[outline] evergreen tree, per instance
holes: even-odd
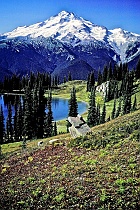
[[[4,141],[4,135],[5,131],[4,120],[4,116],[2,106],[1,104],[0,113],[0,147],[2,143],[3,145]],[[1,154],[1,150],[0,152]]]
[[[14,122],[14,141],[18,141],[18,136],[17,133],[18,135],[17,124],[17,112],[18,108],[16,103],[15,105],[15,109]]]
[[[56,76],[54,76],[52,80],[52,85],[53,87],[57,87],[58,85],[58,77]]]
[[[102,84],[102,75],[99,67],[98,73],[97,83],[97,87],[98,86]]]
[[[127,63],[123,63],[122,66],[122,80],[125,76],[127,72],[128,74],[128,64]]]
[[[106,82],[107,80],[108,69],[107,66],[104,66],[103,72],[102,75],[102,82]]]
[[[69,111],[68,116],[75,117],[77,117],[78,113],[78,107],[76,95],[76,90],[74,86],[73,87],[71,91],[71,96],[69,102]]]
[[[37,127],[37,138],[43,138],[44,132],[44,128],[45,114],[46,116],[45,110],[45,106],[44,91],[43,89],[40,85],[38,92],[38,112]]]
[[[93,89],[92,88],[89,102],[89,106],[87,118],[87,124],[91,127],[95,126],[97,123],[97,113],[95,101],[95,89]]]
[[[133,101],[132,111],[135,111],[137,108],[137,99],[135,94],[134,103]]]
[[[21,103],[21,102],[20,100],[18,105],[17,112],[17,116],[16,131],[16,139],[20,141],[22,140],[23,128],[23,111]]]
[[[112,66],[110,61],[109,66],[107,73],[107,81],[111,80],[112,78]]]
[[[117,77],[119,81],[122,80],[122,64],[121,62],[118,68],[117,67],[118,72],[117,73]]]
[[[123,84],[124,82],[123,86],[124,85],[122,93],[123,95],[123,103],[122,110],[122,114],[125,114],[130,113],[131,109],[131,97],[133,90],[133,76],[131,72],[129,73],[127,72],[125,76],[125,77]]]
[[[89,92],[89,86],[90,74],[88,74],[87,83],[87,92]]]
[[[115,63],[113,70],[113,76],[112,74],[113,80],[118,80],[117,74],[118,70],[118,67]]]
[[[98,102],[97,106],[96,111],[97,109],[97,125],[101,124],[100,123],[100,104]]]
[[[11,103],[9,103],[8,106],[8,114],[7,121],[6,125],[8,126],[6,126],[7,132],[6,130],[7,134],[7,138],[9,143],[13,142],[13,131],[12,116],[12,112]]]
[[[87,91],[91,92],[89,91],[93,90],[91,89],[94,88],[95,82],[94,72],[91,72],[88,77],[87,87]]]
[[[109,80],[106,84],[106,89],[105,98],[105,102],[107,102],[111,100],[112,99],[111,88],[111,82]]]
[[[24,111],[23,126],[23,133],[24,137],[28,139],[32,139],[34,131],[34,129],[37,129],[33,127],[34,123],[33,125],[33,101],[32,92],[29,86],[27,86],[25,90],[24,103]]]
[[[73,85],[73,89],[72,87],[70,98],[68,104],[69,102],[69,106],[68,117],[77,117],[78,113],[78,105],[76,95],[76,90],[74,86]],[[71,125],[69,121],[68,120],[66,125],[67,129],[67,132],[69,132],[69,128]]]
[[[38,93],[38,89],[37,82],[33,90],[33,116],[32,114],[33,118],[33,127],[37,129],[34,129],[34,131],[33,136],[36,137],[37,137],[38,129],[38,117],[39,111],[38,107],[39,101]]]
[[[68,77],[68,81],[72,81],[72,79],[71,72],[69,70]]]
[[[126,114],[130,113],[131,109],[131,95],[129,94],[125,94],[123,97],[123,102],[122,109],[122,113],[123,115]]]
[[[112,95],[114,95],[114,98],[118,98],[119,97],[118,84],[117,82],[116,85],[115,84],[112,92]]]
[[[115,118],[116,118],[120,115],[121,111],[121,98],[119,98],[119,103],[115,114]]]
[[[114,99],[113,110],[112,108],[111,117],[113,120],[115,118],[116,108],[116,99]]]
[[[105,102],[103,106],[100,122],[103,123],[105,123],[106,113],[106,107]]]
[[[48,113],[47,113],[45,125],[44,132],[45,137],[49,137],[52,136],[53,132],[53,115],[51,106],[52,100],[52,96],[51,91],[48,96],[47,109],[48,107]]]

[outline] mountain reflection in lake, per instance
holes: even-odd
[[[52,101],[52,109],[54,121],[59,121],[59,120],[67,118],[68,114],[69,107],[68,103],[68,99],[58,98],[53,98]],[[1,95],[0,98],[0,106],[2,105],[5,120],[7,119],[8,111],[8,103],[11,103],[12,107],[12,114],[14,117],[14,112],[15,112],[14,108],[14,104],[18,104],[20,99],[22,102],[23,100],[23,96],[15,95]],[[78,109],[79,115],[87,110],[87,104],[83,102],[78,102]],[[47,112],[47,107],[46,109],[46,114]]]

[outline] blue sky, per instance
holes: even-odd
[[[46,20],[50,17],[55,15],[63,10],[69,11],[70,12],[74,12],[78,16],[82,17],[85,19],[89,20],[94,23],[100,25],[105,26],[109,29],[113,29],[119,27],[132,32],[140,34],[140,0],[0,0],[0,33],[4,33],[12,30],[19,26],[29,25]]]

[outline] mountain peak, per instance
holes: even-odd
[[[28,38],[28,40],[36,38],[36,39],[40,40],[40,37],[57,39],[61,42],[72,46],[75,47],[80,44],[81,45],[91,44],[101,45],[105,45],[110,48],[110,45],[114,51],[119,55],[120,55],[122,61],[126,60],[126,50],[130,45],[131,44],[136,42],[140,40],[140,36],[124,30],[120,28],[112,29],[114,30],[109,30],[106,28],[102,26],[96,25],[91,22],[86,20],[81,17],[79,17],[73,13],[71,12],[66,11],[62,11],[56,15],[51,17],[47,20],[43,22],[38,23],[28,26],[19,27],[11,32],[4,34],[0,37],[2,39],[12,39],[16,38],[21,39],[21,37]]]
[[[74,14],[74,13],[66,11],[62,11],[59,13],[55,16],[54,15],[55,19],[57,17],[61,19],[63,19],[67,21],[79,19],[79,17]],[[52,18],[53,18],[53,17],[52,16]]]
[[[72,13],[64,10],[62,11],[59,13],[58,12],[58,16],[62,16],[74,14]]]
[[[67,68],[66,67],[68,63],[77,59],[83,60],[93,67],[94,69],[103,68],[104,65],[110,61],[114,63],[115,62],[129,62],[133,68],[133,61],[137,62],[136,61],[140,55],[140,36],[124,30],[120,28],[109,30],[105,27],[98,25],[96,25],[89,21],[77,16],[73,13],[65,11],[61,11],[61,12],[54,16],[53,16],[46,20],[29,26],[21,26],[10,32],[0,35],[0,66],[4,69],[8,69],[11,73],[17,71],[17,73],[19,68],[23,72],[27,72],[33,69],[46,71],[53,72],[54,70]],[[0,74],[0,80],[2,77]],[[71,69],[74,67],[72,65]]]

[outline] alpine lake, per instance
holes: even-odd
[[[60,98],[52,98],[52,107],[53,117],[54,121],[59,121],[63,119],[66,119],[68,116],[69,105],[69,101],[68,99]],[[12,115],[13,117],[15,112],[14,105],[14,104],[20,100],[23,101],[23,96],[17,95],[10,95],[6,94],[8,95],[0,95],[0,107],[2,104],[3,115],[4,113],[4,118],[6,121],[8,114],[8,103],[11,103],[12,107]],[[88,105],[84,102],[78,102],[78,113],[81,114],[87,111]],[[46,108],[46,114],[47,112],[47,106]]]

